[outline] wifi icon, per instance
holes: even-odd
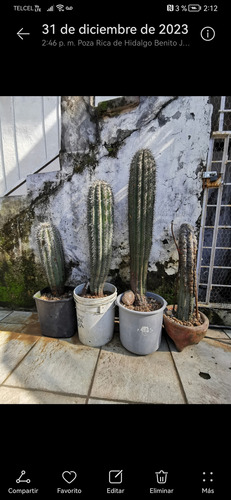
[[[56,7],[60,12],[63,11],[64,11],[64,5],[60,4],[56,5]]]

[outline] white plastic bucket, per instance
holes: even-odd
[[[106,344],[112,339],[114,331],[115,306],[115,302],[117,295],[117,290],[115,286],[109,283],[105,283],[104,292],[111,292],[111,294],[101,298],[85,298],[80,295],[85,285],[85,284],[78,285],[74,290],[73,294],[76,306],[76,310],[78,327],[78,333],[80,341],[85,345],[96,347],[99,347]]]

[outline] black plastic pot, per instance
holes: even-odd
[[[38,315],[42,333],[45,336],[56,338],[68,338],[73,336],[77,330],[77,322],[75,304],[73,296],[57,300],[45,300],[40,297],[51,290],[47,287],[34,294],[33,298],[35,299]],[[73,291],[73,287],[65,287],[65,292],[69,291]]]

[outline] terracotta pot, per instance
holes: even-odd
[[[164,314],[163,316],[164,326],[166,331],[169,336],[173,341],[177,347],[178,351],[182,351],[185,347],[189,345],[198,344],[203,338],[205,336],[209,326],[209,321],[206,315],[201,312],[200,311],[200,315],[203,320],[203,324],[196,326],[191,327],[180,324],[170,319],[172,318]],[[170,310],[174,307],[171,305],[166,308]]]

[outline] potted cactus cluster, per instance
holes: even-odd
[[[130,280],[131,290],[119,295],[117,299],[117,303],[119,308],[119,318],[120,338],[121,342],[126,349],[134,353],[142,355],[148,354],[158,349],[160,344],[162,328],[163,312],[166,306],[166,301],[160,296],[151,292],[147,292],[147,281],[148,261],[152,244],[152,237],[154,213],[156,178],[156,167],[154,158],[151,152],[147,149],[143,149],[136,152],[131,162],[128,192],[128,215],[129,235],[130,257]]]
[[[36,303],[42,334],[49,337],[62,338],[71,337],[76,333],[77,325],[74,300],[73,297],[73,287],[69,287],[65,286],[65,277],[66,279],[64,252],[61,238],[58,229],[50,222],[44,222],[39,224],[37,231],[37,240],[40,259],[47,278],[48,286],[34,294],[34,298]]]
[[[89,189],[87,207],[88,229],[88,233],[90,257],[90,282],[81,284],[76,287],[74,291],[74,297],[76,304],[79,340],[85,345],[96,347],[101,346],[107,343],[112,339],[114,330],[115,304],[117,293],[116,287],[112,284],[106,282],[111,262],[113,230],[114,217],[113,196],[111,187],[106,181],[98,180],[93,183]]]
[[[154,157],[149,149],[141,149],[135,153],[131,161],[128,191],[128,219],[130,258],[130,290],[117,296],[117,288],[107,281],[111,261],[114,221],[114,213],[113,194],[110,186],[105,180],[97,180],[90,186],[87,202],[87,220],[90,262],[90,273],[89,282],[73,287],[65,287],[65,263],[62,242],[57,228],[50,222],[40,223],[37,232],[38,248],[41,262],[45,270],[49,286],[34,295],[43,334],[52,337],[70,337],[75,334],[78,325],[79,340],[86,346],[101,347],[112,339],[114,331],[115,303],[119,309],[119,319],[120,341],[127,350],[139,355],[147,355],[159,349],[163,323],[166,331],[173,340],[179,352],[187,345],[199,342],[205,336],[209,323],[207,317],[198,311],[197,302],[196,266],[197,242],[193,228],[188,224],[182,224],[179,233],[179,265],[177,306],[168,306],[164,298],[152,292],[147,292],[147,278],[149,257],[152,245],[156,184],[156,166]]]
[[[179,235],[179,241],[177,247],[179,255],[179,267],[177,285],[177,305],[169,305],[164,316],[164,326],[167,333],[175,343],[178,351],[182,351],[186,346],[199,343],[205,335],[209,326],[209,321],[205,314],[198,311],[197,292],[196,262],[197,250],[197,242],[194,230],[192,226],[184,223],[180,226]]]

